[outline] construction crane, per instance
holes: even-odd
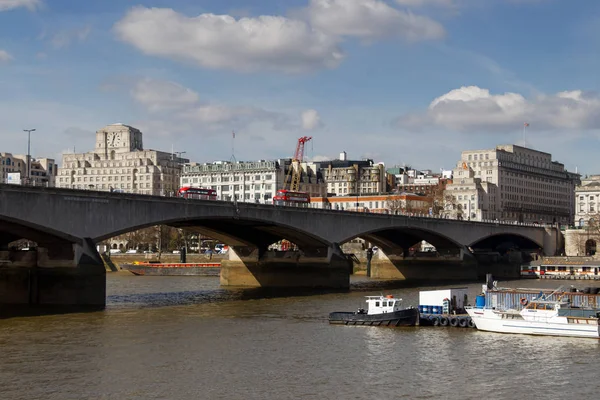
[[[304,136],[299,138],[297,144],[293,159],[287,174],[284,187],[289,183],[289,191],[299,191],[300,187],[300,183],[302,172],[302,168],[301,163],[303,160],[305,143],[309,142],[313,137]]]

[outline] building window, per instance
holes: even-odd
[[[223,191],[229,191],[229,185],[223,185],[221,189]]]
[[[259,175],[255,175],[254,179],[255,181],[259,181],[261,178],[261,176]]]

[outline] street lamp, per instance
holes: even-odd
[[[28,143],[27,162],[27,184],[31,183],[30,182],[31,174],[30,168],[31,170],[30,153],[30,138],[31,132],[36,131],[36,129],[24,129],[23,131],[28,133]]]

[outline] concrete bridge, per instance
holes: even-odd
[[[560,233],[553,227],[460,221],[454,220],[274,206],[245,203],[194,200],[115,193],[0,185],[0,305],[8,303],[73,304],[103,306],[105,302],[105,274],[101,259],[95,248],[97,242],[127,232],[159,224],[191,228],[230,245],[230,259],[222,263],[221,284],[231,286],[259,286],[348,287],[352,265],[339,246],[358,236],[369,241],[381,248],[373,260],[372,277],[406,279],[475,279],[477,274],[473,251],[480,249],[492,250],[502,244],[510,243],[521,249],[543,249],[545,254],[553,255],[560,246]],[[446,264],[440,260],[424,265],[407,258],[407,249],[425,239],[449,260]],[[39,244],[36,252],[19,252],[8,250],[8,243],[25,237]],[[301,251],[285,253],[267,251],[268,245],[285,238],[296,244]]]

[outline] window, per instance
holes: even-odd
[[[229,191],[229,185],[223,185],[222,187],[222,191]]]
[[[260,175],[255,175],[254,180],[258,181],[262,178],[261,177]]]
[[[270,174],[265,176],[265,180],[272,180],[272,175]]]

